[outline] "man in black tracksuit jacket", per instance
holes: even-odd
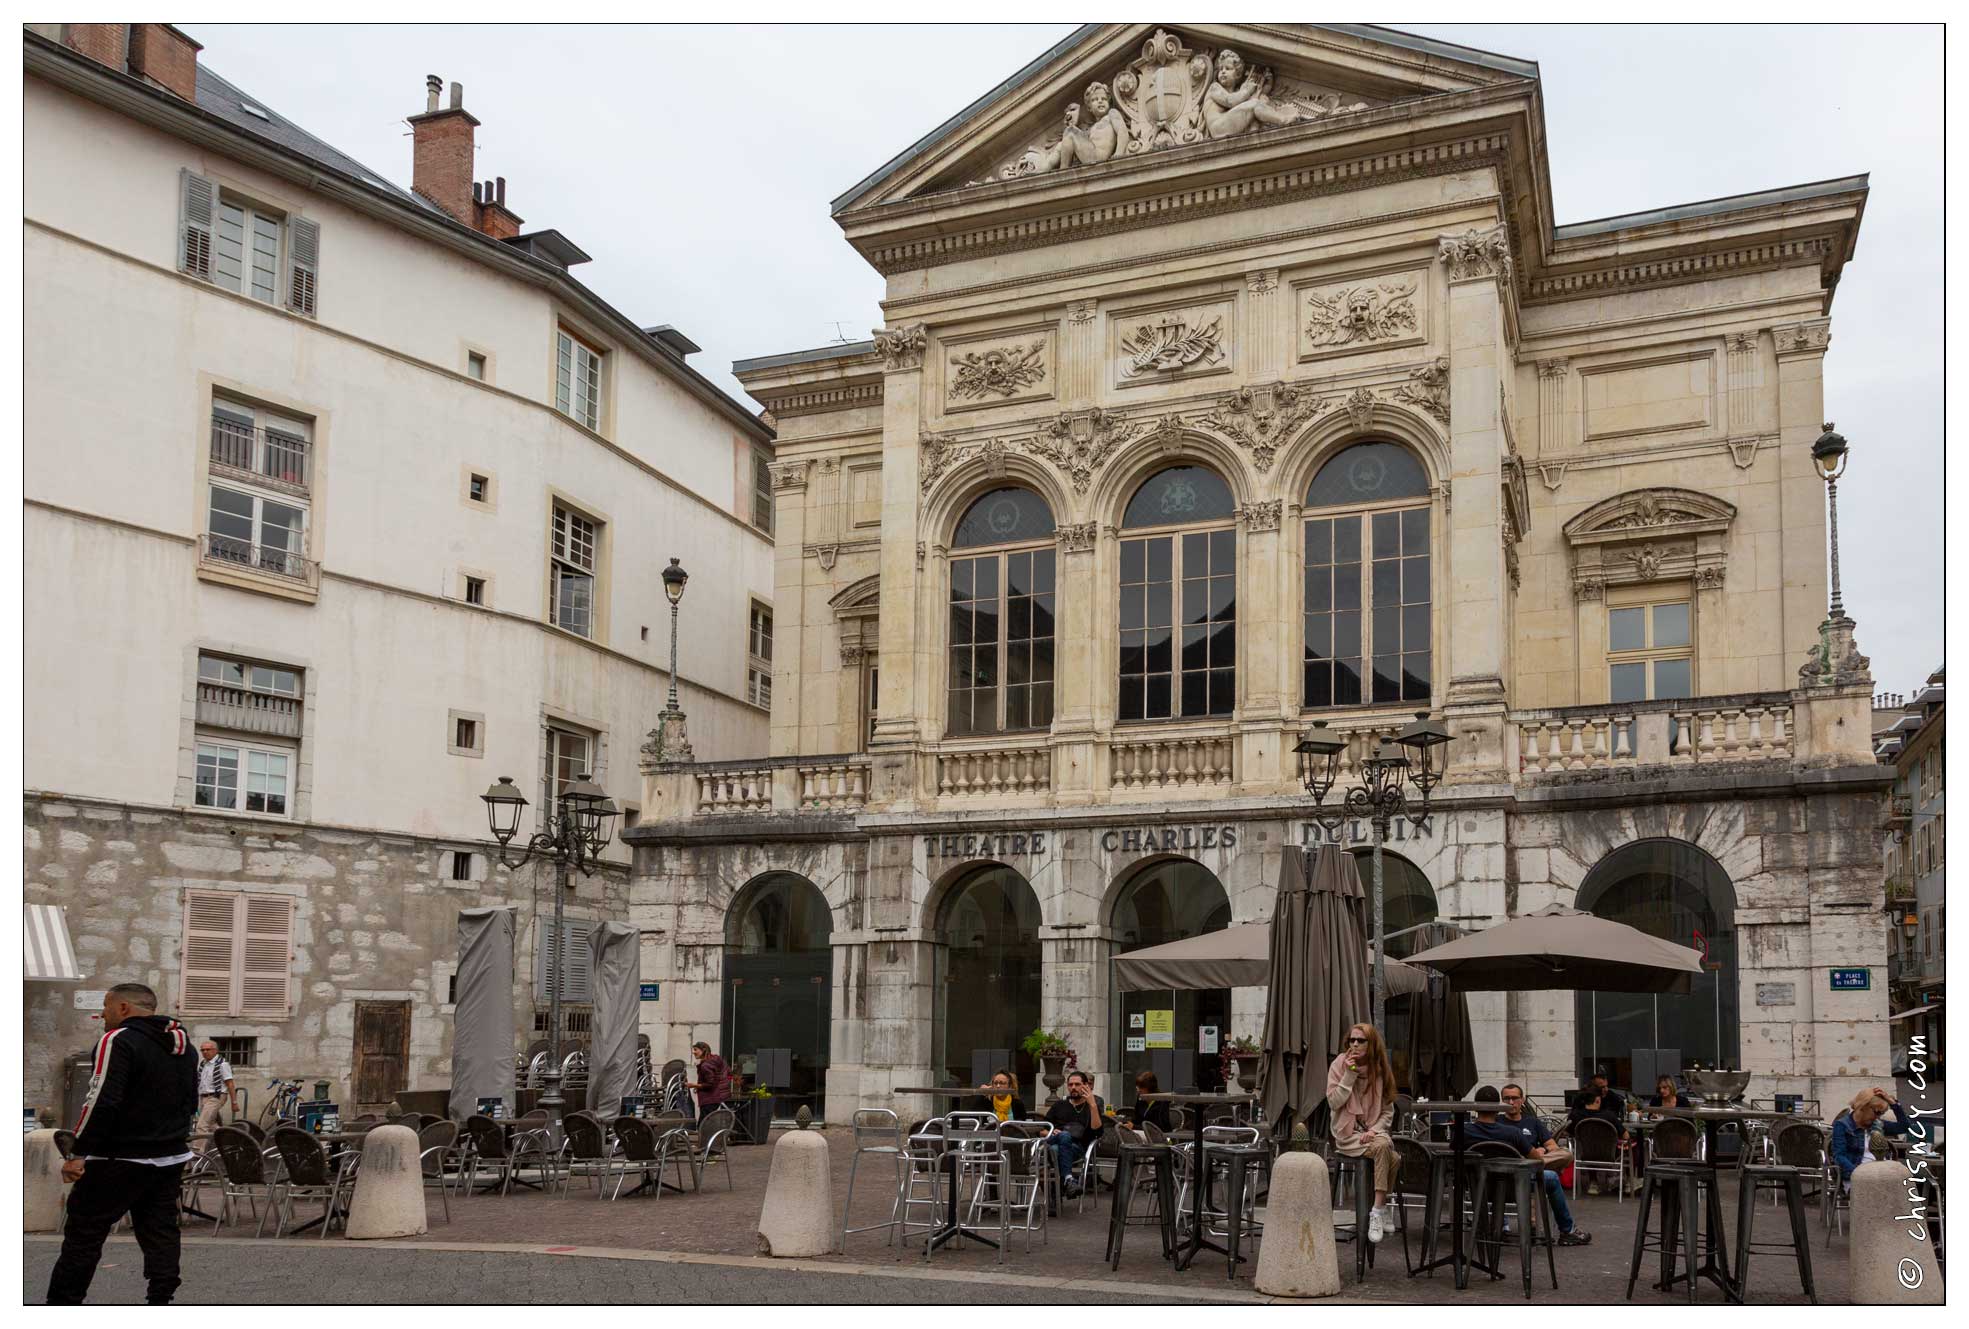
[[[179,1190],[184,1164],[193,1157],[187,1141],[196,1108],[197,1053],[186,1031],[174,1020],[156,1014],[156,993],[142,984],[122,984],[109,989],[103,1000],[104,1033],[96,1047],[88,1096],[75,1130],[73,1156],[63,1164],[63,1177],[74,1184],[67,1203],[62,1250],[51,1275],[46,1301],[51,1304],[79,1304],[85,1298],[110,1230],[127,1211],[143,1256],[150,1304],[168,1304],[180,1284]]]

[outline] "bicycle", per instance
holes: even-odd
[[[268,1100],[261,1110],[258,1119],[263,1129],[270,1130],[281,1124],[297,1121],[299,1116],[298,1107],[302,1094],[302,1082],[298,1080],[281,1080],[276,1078],[270,1080],[267,1086]]]

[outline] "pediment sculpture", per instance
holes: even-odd
[[[1067,106],[1060,136],[1027,149],[997,172],[997,178],[1014,179],[1273,128],[1369,109],[1367,103],[1309,89],[1284,90],[1273,70],[1249,66],[1240,52],[1226,47],[1212,56],[1186,47],[1180,36],[1158,29],[1145,43],[1138,58],[1114,74],[1110,82],[1094,81],[1084,90],[1082,101]]]

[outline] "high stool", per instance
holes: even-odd
[[[1339,1191],[1343,1182],[1351,1182],[1353,1189],[1354,1223],[1351,1236],[1356,1248],[1356,1282],[1364,1281],[1366,1272],[1373,1262],[1373,1244],[1367,1240],[1367,1229],[1373,1189],[1373,1160],[1367,1155],[1353,1156],[1340,1153],[1336,1150],[1331,1158],[1331,1184],[1337,1209]]]
[[[1754,1252],[1775,1253],[1788,1247],[1794,1255],[1802,1286],[1812,1304],[1817,1304],[1803,1203],[1802,1179],[1797,1169],[1787,1166],[1746,1164],[1741,1170],[1738,1210],[1735,1275],[1738,1301],[1747,1300],[1750,1255]],[[1766,1188],[1783,1194],[1788,1213],[1791,1231],[1791,1242],[1753,1243],[1753,1223],[1756,1194]]]
[[[1658,1290],[1669,1291],[1676,1279],[1686,1277],[1688,1301],[1692,1304],[1697,1300],[1698,1269],[1702,1258],[1699,1239],[1703,1194],[1709,1187],[1712,1175],[1706,1165],[1690,1162],[1654,1162],[1645,1168],[1626,1298],[1631,1301],[1645,1251],[1658,1250],[1660,1259]],[[1658,1228],[1650,1229],[1653,1204],[1659,1193],[1661,1204]],[[1678,1275],[1674,1270],[1678,1252],[1685,1256],[1686,1274]],[[1711,1194],[1711,1238],[1720,1208]]]
[[[1426,1185],[1423,1247],[1420,1266],[1433,1278],[1433,1267],[1436,1257],[1438,1235],[1442,1220],[1441,1210],[1447,1198],[1453,1195],[1451,1173],[1454,1162],[1453,1152],[1446,1147],[1429,1147],[1429,1171]],[[1457,1214],[1456,1221],[1460,1223],[1463,1215]]]
[[[1544,1164],[1539,1160],[1485,1158],[1478,1163],[1476,1180],[1477,1202],[1476,1244],[1493,1247],[1492,1265],[1500,1265],[1505,1203],[1514,1203],[1518,1217],[1518,1240],[1525,1297],[1530,1299],[1532,1284],[1534,1225],[1542,1232],[1553,1290],[1558,1288],[1553,1250],[1555,1219],[1543,1181]]]
[[[1118,1270],[1136,1180],[1134,1173],[1137,1166],[1151,1168],[1157,1208],[1156,1220],[1161,1238],[1164,1259],[1172,1258],[1176,1247],[1176,1207],[1172,1147],[1166,1144],[1124,1142],[1120,1145],[1116,1160],[1109,1232],[1106,1254],[1112,1270]]]
[[[1272,1159],[1271,1149],[1266,1145],[1216,1144],[1205,1146],[1208,1166],[1225,1165],[1227,1193],[1225,1210],[1228,1244],[1228,1277],[1235,1281],[1238,1264],[1244,1259],[1240,1254],[1241,1235],[1245,1225],[1243,1213],[1247,1186],[1255,1184],[1259,1174],[1268,1172]]]
[[[893,1245],[899,1218],[897,1205],[892,1205],[890,1220],[855,1229],[849,1227],[856,1174],[860,1157],[866,1154],[891,1157],[894,1164],[897,1194],[902,1194],[905,1151],[900,1143],[900,1123],[896,1113],[886,1109],[863,1109],[853,1112],[851,1134],[854,1145],[843,1213],[840,1247],[844,1254],[847,1235],[881,1229],[888,1231],[888,1244]]]

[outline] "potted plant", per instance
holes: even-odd
[[[741,1128],[734,1136],[735,1143],[766,1143],[773,1120],[774,1096],[772,1089],[764,1085],[756,1085],[735,1095],[729,1102]]]
[[[1231,1068],[1234,1063],[1236,1084],[1246,1093],[1256,1092],[1258,1065],[1263,1052],[1257,1040],[1248,1035],[1241,1035],[1226,1041],[1222,1054],[1226,1082],[1231,1079]]]
[[[1039,1027],[1026,1037],[1021,1044],[1022,1050],[1042,1067],[1041,1079],[1048,1089],[1047,1106],[1059,1100],[1059,1092],[1068,1070],[1077,1068],[1077,1053],[1065,1036]]]

